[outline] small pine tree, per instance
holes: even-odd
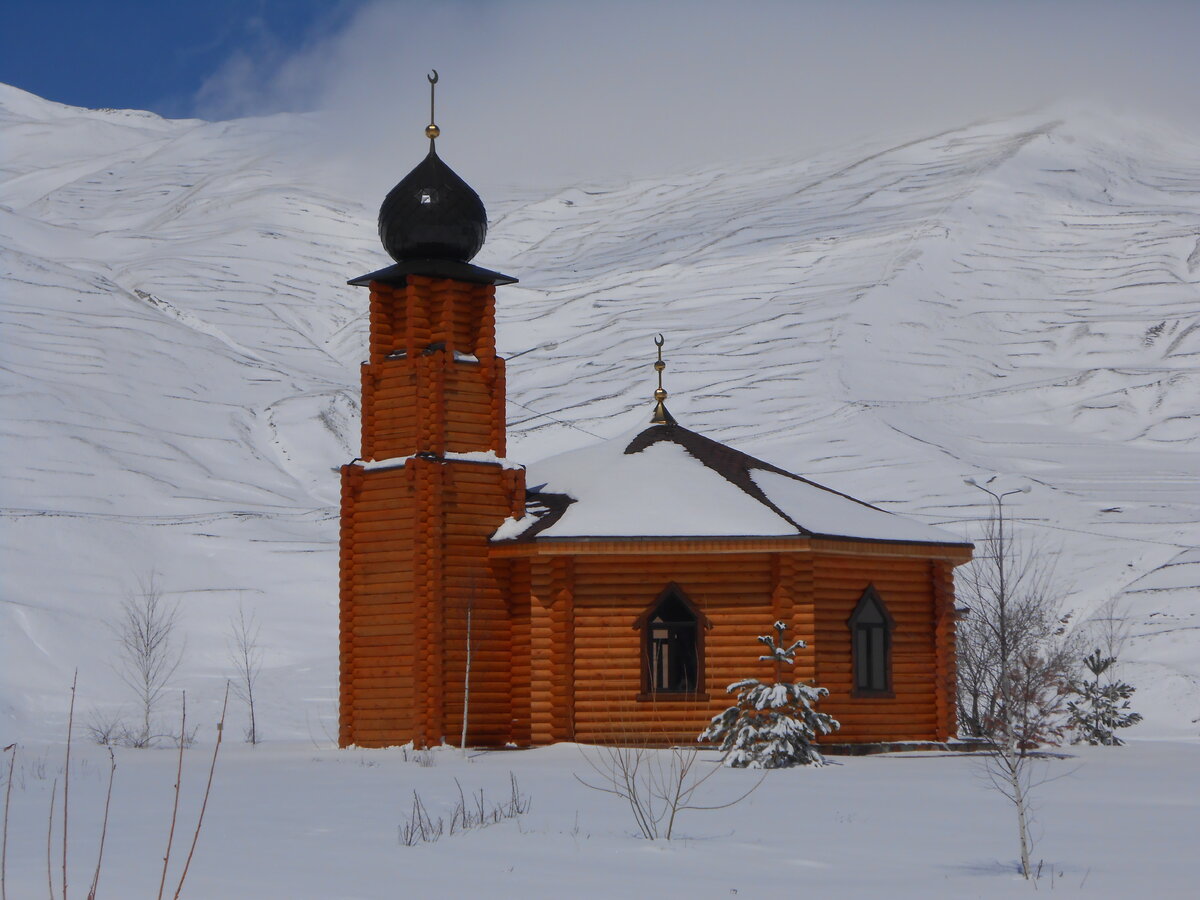
[[[758,658],[775,662],[775,682],[766,685],[757,679],[746,679],[728,685],[727,693],[737,693],[737,703],[716,716],[696,740],[720,742],[720,749],[725,753],[724,764],[731,767],[780,768],[802,765],[823,765],[825,761],[814,745],[817,735],[830,733],[841,726],[831,716],[813,710],[811,706],[829,693],[823,688],[781,681],[782,666],[794,664],[796,651],[805,647],[805,642],[798,640],[788,646],[783,637],[787,625],[778,621],[773,624],[776,634],[759,636],[758,640],[771,652]]]
[[[1130,711],[1129,699],[1136,689],[1127,683],[1110,680],[1104,683],[1103,675],[1116,663],[1116,657],[1103,657],[1099,648],[1084,659],[1084,664],[1092,674],[1092,680],[1073,684],[1072,691],[1080,697],[1079,701],[1069,701],[1067,705],[1069,712],[1069,725],[1076,733],[1072,743],[1086,742],[1091,745],[1120,746],[1124,743],[1115,733],[1115,729],[1128,727],[1142,720],[1140,713]]]

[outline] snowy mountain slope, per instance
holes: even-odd
[[[897,146],[877,145],[790,163],[745,163],[620,187],[519,195],[489,205],[492,234],[478,261],[523,279],[500,293],[500,349],[509,357],[511,457],[528,461],[622,431],[650,405],[652,334],[667,335],[669,406],[683,424],[832,487],[969,537],[985,507],[962,477],[996,471],[1024,477],[1036,486],[1013,510],[1030,542],[1062,553],[1058,571],[1077,621],[1114,596],[1135,620],[1129,676],[1141,686],[1147,734],[1196,734],[1200,717],[1200,452],[1200,145],[1166,131],[1073,111],[985,123]],[[1,87],[0,251],[3,255],[3,591],[0,598],[0,713],[12,728],[49,727],[74,664],[101,704],[119,695],[104,626],[123,596],[152,573],[182,607],[190,648],[180,679],[211,704],[226,664],[227,618],[240,599],[264,621],[268,735],[287,736],[331,728],[335,690],[336,466],[355,456],[357,368],[366,344],[365,293],[344,281],[387,262],[373,232],[374,210],[338,197],[310,146],[320,119],[284,116],[227,123],[163,120],[140,112],[75,110]]]

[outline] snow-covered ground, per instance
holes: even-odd
[[[774,771],[745,801],[724,810],[682,812],[673,841],[642,841],[625,802],[580,785],[592,773],[576,745],[462,757],[453,749],[437,751],[432,768],[404,760],[400,750],[339,751],[307,742],[224,746],[185,897],[380,900],[401,896],[518,898],[611,897],[784,898],[813,892],[836,897],[966,898],[1027,896],[1032,890],[1018,876],[1015,818],[1006,801],[983,784],[976,759],[922,754],[836,759],[824,768]],[[1053,779],[1035,790],[1034,865],[1040,867],[1039,890],[1085,897],[1192,898],[1200,868],[1195,851],[1195,828],[1200,812],[1200,744],[1142,741],[1124,748],[1072,748],[1070,758],[1046,762],[1041,774]],[[120,751],[99,897],[154,897],[161,876],[177,758],[172,750]],[[46,891],[46,814],[62,762],[62,746],[23,748],[15,776],[9,852],[9,897],[43,896]],[[99,748],[77,746],[70,789],[69,886],[76,897],[85,895],[95,863],[109,759]],[[530,803],[529,813],[516,819],[409,848],[398,839],[417,790],[432,817],[448,817],[460,794],[484,790],[485,805],[510,797],[510,771]],[[186,753],[183,794],[167,896],[173,892],[193,831],[211,753],[207,746]],[[754,771],[722,769],[697,800],[719,804],[740,795],[760,777]],[[61,878],[61,835],[54,833],[52,871],[56,886]]]
[[[1009,507],[1022,536],[1057,559],[1065,606],[1077,624],[1114,597],[1134,625],[1123,674],[1138,686],[1139,736],[1195,739],[1200,732],[1200,161],[1200,143],[1165,126],[1065,109],[790,161],[747,160],[648,182],[487,197],[492,233],[477,262],[523,279],[499,292],[499,345],[509,364],[510,459],[530,461],[623,432],[650,407],[654,333],[665,333],[670,408],[682,424],[835,489],[970,539],[987,507],[962,478],[1000,472],[1034,486]],[[180,611],[188,649],[178,677],[198,718],[213,719],[228,664],[228,619],[241,601],[263,626],[262,728],[269,740],[323,739],[335,712],[337,466],[356,455],[358,370],[366,339],[366,293],[344,281],[387,263],[374,232],[375,206],[346,196],[336,169],[316,152],[319,116],[281,116],[216,123],[163,120],[144,112],[76,110],[0,86],[0,256],[3,266],[0,508],[0,742],[61,736],[71,670],[80,668],[81,720],[121,705],[108,623],[122,599],[153,575]],[[419,132],[396,164],[396,180],[425,152]]]

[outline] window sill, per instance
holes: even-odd
[[[851,698],[875,699],[894,699],[896,695],[894,690],[875,690],[855,689],[851,691]]]
[[[694,702],[706,702],[710,700],[710,695],[706,693],[676,692],[664,692],[639,693],[635,699],[639,702],[666,702],[671,703]]]

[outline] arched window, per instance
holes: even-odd
[[[847,623],[850,629],[853,667],[853,696],[892,696],[891,657],[891,635],[894,628],[894,621],[873,585],[868,585]]]
[[[678,694],[697,695],[704,690],[703,655],[704,631],[712,625],[677,584],[671,583],[634,623],[634,628],[642,631],[642,698],[660,698],[664,695]]]

